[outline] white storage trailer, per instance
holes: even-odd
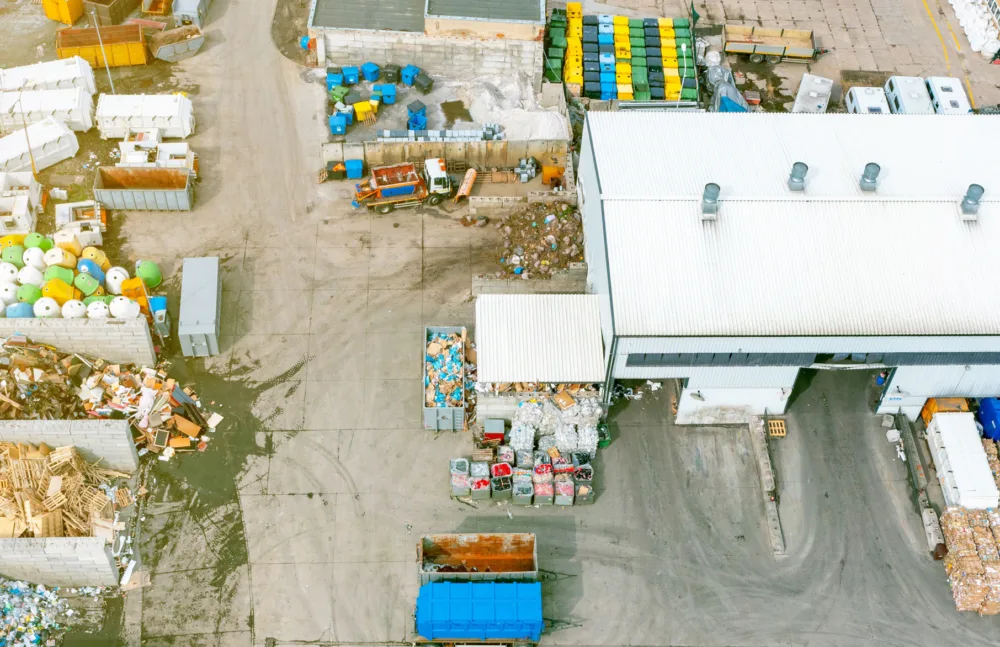
[[[99,98],[96,111],[96,121],[102,138],[126,138],[128,134],[136,129],[157,128],[162,138],[186,138],[195,132],[195,119],[191,101],[186,96],[178,94],[166,95],[114,95],[102,94]]]
[[[826,112],[832,95],[833,85],[832,79],[806,73],[802,78],[791,112],[796,113],[808,113],[821,114]]]
[[[894,114],[935,114],[934,108],[924,80],[920,77],[892,76],[886,82],[884,90],[891,109]]]
[[[24,124],[38,123],[49,117],[54,117],[68,125],[71,129],[80,132],[85,132],[93,128],[94,108],[92,95],[83,89],[73,88],[52,90],[32,90],[8,92],[0,92],[0,125],[6,132],[22,128]]]
[[[934,414],[927,431],[927,441],[947,506],[959,506],[972,509],[997,508],[1000,496],[990,468],[973,413],[964,412]]]
[[[36,170],[41,170],[76,155],[79,150],[79,145],[76,135],[62,122],[50,117],[41,122],[29,125],[26,129],[21,129],[0,139],[0,171],[32,171],[32,154]],[[29,140],[31,151],[29,155]]]
[[[883,88],[877,87],[867,87],[855,86],[850,88],[846,96],[845,103],[848,113],[861,114],[890,114],[890,108]]]
[[[93,71],[89,63],[79,56],[74,57],[0,70],[0,91],[32,90],[81,89],[92,95],[97,93]]]

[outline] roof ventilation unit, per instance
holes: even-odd
[[[860,187],[863,191],[872,192],[876,190],[877,186],[877,181],[880,171],[880,165],[871,162],[866,164],[860,181]]]
[[[795,162],[792,167],[788,181],[788,189],[794,192],[802,192],[805,188],[805,178],[808,171],[808,167],[805,163],[799,162]]]
[[[702,200],[702,220],[716,220],[720,206],[718,200],[720,193],[720,186],[714,183],[709,183],[705,185]]]
[[[985,190],[981,185],[975,184],[970,184],[961,202],[962,219],[966,221],[973,221],[977,220],[977,216],[980,206],[980,200],[984,194]]]

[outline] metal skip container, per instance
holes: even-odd
[[[107,207],[124,210],[145,211],[188,211],[192,209],[194,198],[194,190],[190,175],[186,170],[153,168],[137,168],[101,167],[96,177],[93,188],[94,199]]]
[[[218,257],[202,257],[198,258],[185,258],[183,262],[180,314],[178,325],[178,335],[184,357],[205,357],[219,354],[219,338],[221,330],[221,290],[220,261]]]
[[[149,40],[150,49],[155,58],[169,62],[176,62],[189,58],[197,53],[204,43],[204,36],[199,27],[194,25],[190,25],[175,29],[167,30],[151,36]]]
[[[531,533],[466,533],[462,534],[438,534],[423,536],[417,546],[418,571],[421,585],[431,582],[446,581],[534,582],[538,577],[536,536]]]
[[[0,92],[0,124],[5,130],[10,131],[22,128],[24,124],[38,123],[52,116],[63,122],[73,130],[83,132],[90,130],[94,122],[94,107],[92,95],[84,89],[70,88],[51,90]]]

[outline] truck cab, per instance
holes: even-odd
[[[430,194],[442,195],[446,197],[452,194],[453,188],[452,181],[446,170],[446,161],[441,158],[432,158],[424,161],[424,175],[427,185]]]

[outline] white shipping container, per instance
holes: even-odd
[[[96,119],[102,138],[126,138],[130,132],[136,129],[157,128],[160,136],[166,138],[185,138],[195,132],[195,120],[192,103],[187,97],[179,94],[169,95],[114,95],[102,94],[99,98],[96,111]]]
[[[994,480],[973,414],[968,412],[956,413],[936,413],[927,429],[927,440],[947,506],[959,506],[971,509],[984,509],[997,507],[1000,500],[1000,493]]]
[[[29,203],[32,209],[38,210],[42,208],[42,187],[34,178],[30,171],[22,171],[20,172],[8,172],[0,173],[0,197],[5,197],[21,195],[25,195],[29,198]]]
[[[76,89],[0,92],[0,126],[7,132],[22,128],[24,123],[30,124],[39,122],[49,117],[53,117],[67,124],[74,131],[85,132],[93,128],[94,108],[92,95],[84,90]]]
[[[0,171],[30,171],[32,167],[32,153],[34,157],[35,169],[41,170],[76,155],[79,150],[79,145],[76,135],[63,123],[51,117],[41,122],[30,125],[25,129],[19,130],[0,139]],[[29,140],[31,151],[29,155]]]
[[[0,70],[0,91],[30,90],[81,89],[92,95],[97,93],[92,67],[82,58],[74,55],[74,57]]]

